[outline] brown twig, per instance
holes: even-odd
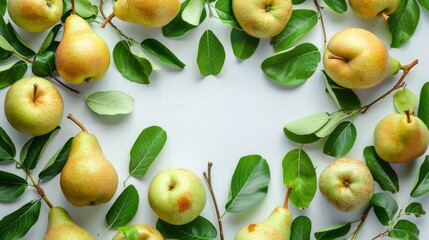
[[[326,46],[327,40],[327,38],[325,26],[322,13],[322,7],[319,5],[318,0],[314,0],[314,3],[316,7],[317,11],[317,13],[318,13],[322,28],[323,32],[324,42],[324,46]]]
[[[204,177],[207,182],[210,193],[212,197],[215,208],[218,221],[219,229],[220,240],[224,240],[223,227],[218,205],[216,199],[212,184],[211,171],[213,164],[212,162],[208,162],[208,170],[207,172],[203,172]]]
[[[405,84],[404,80],[405,78],[413,67],[418,64],[418,60],[414,60],[413,62],[407,65],[401,67],[401,68],[403,71],[403,73],[401,77],[398,81],[393,87],[380,97],[375,100],[369,104],[361,108],[361,113],[364,113],[371,107],[379,101],[386,97],[396,90],[397,90],[403,87]]]
[[[48,206],[50,208],[54,207],[47,197],[44,191],[37,182],[36,182],[28,171],[26,171],[27,176],[28,176],[31,181],[33,185],[36,189],[38,193],[42,198]]]
[[[370,240],[374,240],[384,236],[387,232],[388,234],[388,230],[384,231],[384,232],[379,234]]]
[[[77,90],[72,88],[65,84],[59,79],[53,75],[51,74],[50,73],[49,77],[56,81],[58,83],[62,86],[69,90],[70,91],[80,95],[82,94]]]
[[[118,33],[121,36],[134,43],[139,44],[138,42],[124,34],[117,26],[110,21],[108,21],[109,25],[115,29]],[[104,0],[100,0],[99,7],[99,11],[104,20],[108,19],[110,17],[106,15],[103,9]]]
[[[360,222],[351,239],[351,240],[355,240],[357,237],[366,220],[367,217],[372,207],[373,206],[369,205],[364,212],[361,218]]]

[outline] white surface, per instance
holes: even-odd
[[[60,132],[50,144],[33,174],[37,175],[46,162],[67,139],[79,132],[78,127],[65,117],[67,113],[71,113],[86,125],[87,129],[97,136],[106,156],[117,168],[120,184],[113,200],[107,204],[94,207],[76,208],[69,204],[62,195],[59,184],[59,176],[42,185],[51,201],[67,209],[75,221],[95,235],[106,229],[105,216],[111,205],[124,188],[122,184],[128,174],[129,152],[139,133],[148,126],[157,125],[166,130],[168,139],[161,153],[142,179],[130,178],[127,184],[134,184],[140,193],[140,208],[132,223],[145,223],[155,226],[156,218],[148,204],[146,195],[149,182],[159,171],[174,167],[185,167],[200,175],[206,170],[208,160],[213,162],[213,183],[221,213],[227,201],[231,177],[239,159],[245,155],[260,154],[270,163],[271,179],[268,195],[262,204],[254,210],[238,214],[226,214],[223,219],[225,239],[232,239],[237,231],[247,224],[265,219],[272,210],[283,202],[285,191],[282,180],[281,161],[287,152],[299,146],[288,140],[283,133],[283,125],[295,119],[323,111],[332,112],[338,109],[325,91],[321,63],[315,74],[304,84],[295,88],[286,88],[274,83],[263,74],[260,65],[263,60],[274,53],[268,40],[262,40],[255,54],[247,61],[239,61],[232,53],[229,37],[231,27],[215,19],[208,19],[200,27],[177,39],[167,39],[163,37],[160,29],[150,29],[113,19],[114,23],[118,25],[123,32],[139,41],[148,38],[156,38],[169,47],[187,66],[182,72],[163,65],[164,69],[152,74],[150,86],[133,84],[119,74],[112,60],[110,68],[105,77],[100,81],[75,87],[88,95],[96,91],[109,90],[119,90],[127,93],[135,98],[135,109],[132,114],[121,117],[100,117],[89,109],[82,98],[60,87],[65,104],[65,110]],[[429,81],[429,51],[426,44],[429,34],[429,14],[422,9],[420,23],[412,39],[399,49],[390,49],[390,53],[406,65],[416,59],[420,61],[406,79],[408,88],[418,95],[424,82]],[[200,35],[207,29],[211,29],[220,39],[226,50],[226,61],[222,72],[216,77],[201,78],[196,63],[197,48]],[[342,213],[332,207],[318,191],[309,209],[299,210],[290,205],[294,216],[307,215],[313,222],[312,234],[323,227],[340,223],[359,220],[363,210],[352,213]],[[391,95],[376,105],[355,121],[358,132],[356,144],[348,155],[363,160],[363,147],[373,144],[372,135],[375,124],[383,117],[395,111]],[[361,27],[376,33],[389,47],[390,39],[386,24],[381,19],[365,20],[358,17],[350,10],[342,16],[326,8],[323,12],[328,38],[341,29],[348,27]],[[413,164],[393,166],[400,176],[400,194],[404,202],[407,200],[423,156]],[[334,159],[323,154],[321,141],[304,147],[312,159],[318,175]],[[399,75],[371,89],[357,92],[363,104],[368,103],[384,93],[396,82]],[[48,207],[43,203],[39,220],[23,239],[29,240],[42,239],[46,230]],[[39,197],[36,191],[30,187],[20,199],[12,203],[0,203],[0,218],[31,200]],[[369,239],[386,229],[376,219],[372,210],[366,224],[357,239]],[[0,124],[13,139],[19,153],[24,143],[31,137],[21,134],[12,128],[1,113]],[[111,51],[120,38],[109,25],[103,30],[96,24],[92,24],[93,29],[107,41]],[[299,42],[311,42],[321,49],[323,45],[322,30],[319,24]],[[46,33],[35,34],[21,33],[34,49],[38,49]],[[428,215],[414,221],[420,228],[420,239],[429,239]],[[211,199],[208,194],[208,202],[202,214],[217,227],[215,213]],[[23,176],[21,170],[15,170],[13,165],[1,163],[1,168]],[[111,239],[117,230],[109,230],[96,239]],[[429,194],[417,199],[429,210]],[[294,7],[314,9],[313,0]],[[111,6],[108,2],[104,8],[107,14],[111,12]],[[6,89],[0,92],[0,100],[6,93]]]

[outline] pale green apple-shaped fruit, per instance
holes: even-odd
[[[95,135],[89,133],[82,124],[69,113],[68,117],[81,127],[82,131],[73,138],[68,160],[62,170],[60,180],[60,186],[65,197],[73,206],[92,206],[106,203],[110,201],[116,192],[118,183],[118,176],[114,167],[104,155],[97,139]]]
[[[240,230],[235,237],[234,240],[289,240],[291,232],[292,216],[290,210],[282,206],[277,206],[273,211],[266,220],[261,222],[250,224]]]
[[[53,130],[58,126],[63,114],[63,100],[60,93],[54,85],[46,79],[38,77],[28,77],[17,81],[9,88],[6,94],[4,104],[4,109],[6,117],[11,126],[21,132],[34,136],[38,136],[46,134]]]
[[[324,169],[319,178],[319,187],[320,191],[326,198],[330,202],[339,210],[345,212],[351,212],[359,209],[368,204],[372,197],[374,190],[374,181],[371,173],[367,166],[362,162],[353,158],[344,157],[337,160],[332,163],[325,169]]]
[[[40,32],[45,30],[51,27],[60,20],[63,12],[63,4],[62,0],[11,0],[7,2],[7,7],[9,15],[13,22],[23,29],[30,32]]]
[[[138,233],[138,240],[164,240],[164,238],[158,230],[148,225],[144,224],[135,224],[131,225],[133,226],[137,229]],[[112,240],[127,240],[127,239],[120,229],[117,234],[114,236]]]
[[[87,231],[83,228],[76,224],[71,218],[67,211],[63,207],[54,206],[49,210],[48,221],[48,226],[46,234],[43,240],[94,240],[94,237]]]
[[[155,214],[162,220],[173,225],[182,225],[190,222],[197,218],[204,208],[206,203],[206,191],[202,180],[194,173],[188,169],[180,168],[172,168],[174,169],[165,170],[157,174],[152,180],[149,186],[148,193],[148,198],[150,206]]]
[[[406,111],[406,114],[395,113],[383,118],[376,126],[374,132],[374,147],[378,156],[385,161],[391,163],[403,163],[415,160],[417,158],[425,153],[429,144],[429,132],[427,127],[422,120]]]
[[[358,28],[347,28],[336,33],[329,41],[324,52],[323,59],[324,69],[329,77],[340,86],[351,89],[364,89],[372,87],[378,84],[386,78],[399,72],[403,66],[394,58],[389,55],[387,49],[382,41],[374,34],[366,30]]]
[[[259,38],[270,38],[279,34],[286,26],[292,14],[292,0],[232,0],[232,8],[234,16],[239,24],[245,32],[254,37]]]
[[[400,3],[400,0],[349,0],[349,4],[350,6],[360,17],[365,18],[374,18],[379,16],[384,18],[386,21],[389,17],[389,15],[396,11]]]

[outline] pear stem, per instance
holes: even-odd
[[[81,131],[88,132],[87,130],[82,123],[77,120],[73,115],[69,113],[67,116],[67,118],[71,120],[76,124],[83,130]]]
[[[369,104],[368,104],[361,108],[361,113],[365,113],[371,107],[375,104],[389,95],[396,90],[397,90],[403,87],[405,84],[404,80],[405,78],[413,67],[418,64],[418,60],[414,60],[413,62],[407,65],[401,67],[402,71],[403,69],[403,73],[402,75],[396,84],[389,90],[384,94]]]
[[[360,222],[351,239],[352,240],[356,240],[359,233],[363,226],[370,211],[372,207],[373,206],[369,205],[364,212],[360,220]]]
[[[407,122],[410,123],[411,123],[411,119],[410,112],[407,108],[407,110],[405,110],[405,112],[407,116]]]
[[[390,18],[383,10],[379,15],[386,21],[388,21],[389,17]]]
[[[34,90],[33,103],[35,103],[37,99],[37,95],[38,85],[39,84],[35,83],[32,85],[34,86]]]
[[[114,12],[113,12],[106,18],[105,19],[102,23],[101,26],[101,28],[104,28],[108,22],[109,23],[115,16]]]
[[[224,240],[224,236],[222,222],[219,209],[215,195],[212,184],[211,171],[213,164],[212,162],[208,162],[208,170],[207,172],[203,172],[203,175],[205,179],[207,182],[210,193],[212,197],[213,202],[215,207],[216,215],[218,220],[219,230],[220,239],[223,240]]]
[[[318,2],[318,0],[314,0],[314,3],[316,7],[318,15],[319,15],[320,22],[322,27],[324,42],[324,46],[326,46],[327,40],[327,36],[324,22],[322,12],[323,7],[320,6]]]
[[[37,182],[36,182],[28,171],[26,171],[26,173],[29,178],[36,189],[38,193],[42,198],[48,206],[49,208],[53,208],[53,206],[52,204],[47,197],[44,191]]]
[[[347,59],[347,58],[339,56],[333,55],[328,55],[328,59],[333,59],[340,60],[346,62],[350,61]]]
[[[71,0],[72,10],[72,15],[76,15],[76,12],[74,0]]]
[[[288,209],[288,206],[290,194],[292,189],[292,185],[290,186],[289,186],[287,191],[283,206],[285,209]]]

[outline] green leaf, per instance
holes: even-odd
[[[294,219],[292,223],[290,240],[310,240],[310,239],[312,224],[311,220],[308,217],[304,216],[299,216]]]
[[[345,0],[324,0],[325,4],[334,11],[341,14],[347,11],[347,4]]]
[[[326,90],[330,95],[337,105],[342,109],[347,111],[348,110],[356,110],[361,108],[361,103],[358,97],[357,96],[352,90],[342,87],[337,84],[328,76],[324,70],[322,70],[323,73],[325,77],[325,82]]]
[[[45,77],[51,75],[52,72],[56,71],[55,58],[55,53],[60,42],[54,41],[45,51],[37,54],[33,60],[32,69],[33,74],[40,77]]]
[[[107,213],[106,216],[106,221],[109,226],[109,228],[114,227],[119,227],[128,224],[133,218],[137,212],[139,203],[139,195],[136,188],[132,185],[127,186],[122,193],[121,193]]]
[[[417,113],[419,118],[423,121],[428,128],[429,128],[429,82],[425,82],[427,83],[424,83],[421,89],[420,94],[419,100],[418,111]]]
[[[45,39],[40,48],[38,53],[42,53],[48,49],[51,45],[55,43],[55,39],[59,31],[63,26],[63,24],[58,24],[54,26],[45,38]]]
[[[349,121],[344,121],[346,122],[341,122],[329,136],[326,141],[323,148],[323,153],[330,156],[337,157],[342,157],[346,155],[352,148],[356,140],[357,136],[357,131],[355,125]]]
[[[0,14],[3,18],[4,17],[6,12],[7,6],[7,0],[0,0]]]
[[[303,144],[308,144],[313,143],[319,140],[320,138],[315,135],[314,133],[305,135],[302,135],[296,134],[290,131],[286,128],[283,129],[283,130],[287,138],[292,141],[296,143]]]
[[[21,196],[25,191],[28,186],[28,182],[24,179],[16,175],[6,172],[0,170],[0,202],[6,202],[14,200]]]
[[[197,62],[200,72],[202,76],[218,75],[222,69],[223,65],[225,61],[225,52],[224,48],[222,44],[216,36],[211,30],[206,30],[201,37],[199,43],[197,58]]]
[[[267,76],[274,81],[283,85],[292,87],[303,83],[313,75],[321,59],[321,55],[317,47],[310,43],[304,43],[288,51],[281,52],[264,60],[261,66],[262,69]]]
[[[318,130],[322,128],[329,120],[331,117],[328,113],[324,112],[325,113],[320,113],[304,117],[293,121],[286,124],[285,127],[287,129],[291,132],[300,135],[306,135],[314,133]]]
[[[60,129],[59,125],[58,127],[57,127],[53,130],[45,135],[33,137],[28,141],[22,149],[20,155],[22,166],[25,170],[33,170],[36,166],[40,159],[46,147],[50,141],[57,133]]]
[[[429,10],[429,0],[419,0],[420,5],[424,7],[428,12]]]
[[[290,199],[295,206],[300,209],[307,208],[313,199],[317,190],[317,177],[315,169],[312,162],[310,158],[307,154],[303,149],[293,149],[287,153],[283,159],[282,163],[283,171],[283,182],[286,188],[292,187],[290,194]]]
[[[118,228],[124,235],[125,236],[127,240],[138,240],[138,231],[136,227],[131,225],[132,226],[123,226]]]
[[[165,131],[161,128],[157,126],[150,126],[152,127],[145,128],[140,134],[136,140],[132,148],[130,153],[130,157],[129,172],[130,176],[139,177],[143,177],[152,163],[158,155],[164,146],[167,139],[167,135]]]
[[[247,59],[253,55],[259,44],[260,40],[259,38],[252,37],[252,36],[248,34],[244,31],[240,29],[232,28],[230,38],[233,51],[234,55],[238,58],[243,60]]]
[[[398,177],[395,171],[391,167],[388,163],[383,160],[377,155],[374,146],[369,146],[364,149],[364,155],[366,163],[371,172],[373,176],[375,181],[378,183],[382,190],[387,191],[391,191],[389,192],[395,193],[399,192],[399,182]]]
[[[217,234],[216,228],[214,227],[212,223],[203,217],[199,215],[196,219],[189,223],[184,225],[172,225],[163,221],[159,218],[156,224],[157,229],[166,239],[189,240],[216,240]]]
[[[10,86],[14,83],[22,78],[25,74],[27,70],[28,66],[26,62],[22,60],[17,61],[17,62],[1,66],[0,69],[0,89],[3,89]]]
[[[4,22],[4,18],[1,18],[0,21],[0,35],[3,37],[2,42],[4,41],[8,42],[11,39],[9,31],[5,21]],[[13,54],[11,50],[6,49],[1,45],[4,43],[0,44],[0,60],[3,60],[8,58]]]
[[[48,162],[44,168],[39,174],[39,179],[42,180],[47,180],[51,179],[57,175],[61,172],[68,159],[68,158],[70,151],[73,138],[70,138],[55,154]]]
[[[304,0],[292,0],[292,2],[294,5],[303,3],[304,2],[306,1]]]
[[[241,28],[234,16],[232,8],[232,1],[230,0],[217,0],[215,5],[215,9],[220,19],[223,23],[230,24],[233,28],[240,29],[242,29]]]
[[[11,139],[1,126],[0,128],[0,161],[7,160],[14,160],[14,158],[16,154],[16,149],[14,144]]]
[[[414,110],[417,105],[418,99],[416,95],[413,92],[406,88],[402,88],[402,89],[397,90],[395,94],[394,95],[394,104],[398,112],[399,113],[403,113],[403,114],[408,110],[411,114],[414,113]]]
[[[10,34],[10,42],[13,47],[22,55],[27,57],[35,55],[35,53],[27,43],[22,39],[14,28],[12,24],[10,22],[6,24]]]
[[[178,14],[172,21],[162,28],[163,35],[166,37],[178,37],[183,35],[189,31],[197,27],[197,26],[188,23],[183,20],[181,16],[182,16],[183,11],[186,7],[188,4],[190,0],[185,0],[187,1],[182,2],[180,11]],[[207,15],[206,11],[204,9],[200,18],[199,23],[200,24],[204,21]]]
[[[350,116],[342,111],[338,111],[330,114],[330,118],[327,123],[320,128],[320,129],[315,132],[316,136],[320,137],[321,138],[325,137],[331,134],[336,128],[345,118],[349,117]]]
[[[426,156],[420,168],[419,175],[418,173],[417,181],[413,189],[410,193],[411,197],[415,198],[419,197],[428,192],[429,192],[429,156]]]
[[[86,100],[87,104],[92,110],[98,114],[103,115],[113,115],[128,114],[132,112],[134,108],[134,99],[129,95],[125,93],[119,91],[109,90],[111,91],[100,92],[96,92],[90,95]]]
[[[420,231],[419,230],[415,224],[407,220],[401,219],[397,221],[397,222],[393,228],[393,229],[389,231],[388,236],[395,239],[412,240],[418,240]]]
[[[401,0],[399,5],[396,11],[389,16],[388,23],[389,29],[392,35],[392,39],[391,46],[393,48],[399,48],[403,44],[409,40],[414,33],[417,27],[419,21],[420,15],[420,10],[418,5],[415,0]]]
[[[377,217],[381,224],[388,226],[395,216],[398,211],[398,205],[394,199],[389,195],[385,193],[375,193],[372,198],[370,202],[371,206],[372,206]]]
[[[351,223],[344,223],[346,224],[341,224],[333,226],[326,227],[314,233],[315,238],[318,240],[328,240],[337,239],[342,237],[348,234],[351,228]]]
[[[270,180],[270,171],[268,163],[265,159],[258,155],[249,155],[241,158],[237,165],[232,178],[230,188],[230,198],[225,206],[226,212],[234,213],[241,212],[254,208],[262,202],[266,197]]]
[[[0,222],[0,239],[5,240],[14,240],[19,239],[26,235],[26,234],[30,229],[37,221],[39,216],[41,205],[40,200],[33,200],[20,208],[4,217]]]
[[[130,45],[124,40],[117,43],[114,48],[113,53],[113,58],[116,66],[118,70],[124,77],[133,82],[144,84],[149,84],[150,82],[149,78],[152,72],[152,65],[147,59],[140,57],[136,55],[131,52]]]
[[[421,215],[426,215],[426,213],[424,209],[423,208],[422,204],[417,202],[412,202],[406,207],[405,211],[406,215],[410,215],[414,214],[416,218],[423,216]]]
[[[288,49],[300,38],[308,32],[316,25],[318,20],[318,16],[316,12],[312,10],[304,9],[298,9],[292,11],[291,17],[285,28],[283,29],[281,33],[273,38],[274,48],[276,51],[280,51]]]
[[[199,21],[201,17],[202,13],[205,9],[206,1],[204,0],[190,0],[189,2],[181,14],[182,19],[186,22],[192,25],[197,26],[199,25]]]
[[[173,65],[183,69],[185,66],[185,64],[177,58],[175,54],[168,49],[167,47],[157,40],[155,39],[145,39],[141,44],[142,48],[148,51],[160,59],[161,61],[171,65]]]
[[[96,5],[92,5],[91,1],[89,0],[75,0],[76,13],[83,18],[89,22],[92,22],[98,14],[98,8]],[[71,1],[69,0],[63,0],[63,12],[62,21],[64,22],[66,18],[70,15],[72,7],[71,5]]]

